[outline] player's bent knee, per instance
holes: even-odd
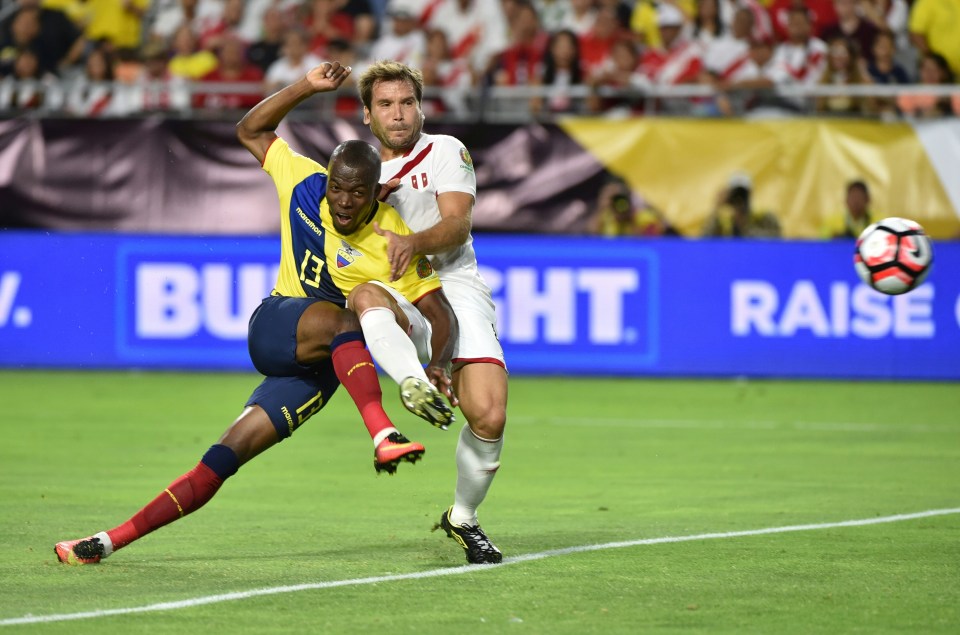
[[[481,439],[490,440],[496,440],[503,436],[506,422],[506,414],[505,410],[493,406],[482,409],[478,412],[474,410],[469,414],[465,413],[469,425],[473,433]]]

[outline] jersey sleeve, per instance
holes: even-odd
[[[311,175],[318,173],[326,174],[326,169],[317,162],[293,151],[285,140],[279,137],[268,147],[264,160],[263,168],[272,178],[278,190],[291,189],[295,185]]]
[[[437,153],[434,159],[434,175],[437,194],[454,191],[468,193],[476,198],[476,177],[472,160],[468,150],[458,139],[448,136],[437,136],[435,149]]]

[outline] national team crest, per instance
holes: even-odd
[[[462,147],[459,152],[463,168],[473,171],[474,167],[473,165],[472,158],[466,148]]]
[[[356,258],[361,257],[363,254],[359,251],[348,244],[345,240],[341,240],[341,247],[337,253],[336,263],[338,268],[342,268],[348,266],[354,262]]]
[[[416,265],[416,272],[419,278],[424,279],[430,277],[434,271],[429,261],[426,257],[421,257],[418,261]]]

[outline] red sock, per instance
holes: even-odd
[[[211,499],[221,486],[222,480],[208,466],[201,462],[194,468],[177,479],[164,491],[126,522],[107,532],[115,550],[120,548],[169,523],[174,521],[200,508]]]
[[[349,393],[357,407],[372,439],[380,432],[394,426],[382,406],[382,393],[377,372],[370,354],[361,341],[351,341],[339,345],[333,350],[332,359],[335,372],[339,380]]]

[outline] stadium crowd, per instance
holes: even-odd
[[[836,115],[937,117],[960,114],[960,92],[922,90],[921,85],[954,85],[960,70],[960,2],[956,0],[403,0],[0,0],[0,113],[42,108],[88,117],[188,108],[244,110],[326,58],[362,69],[371,60],[394,59],[422,69],[431,98],[423,104],[428,113],[463,111],[465,96],[492,87],[530,88],[523,96],[523,108],[544,115],[572,112],[631,116],[651,110],[714,116],[735,115],[765,107]],[[792,86],[855,87],[808,99],[773,89]],[[710,87],[680,99],[648,99],[676,86]],[[343,114],[359,113],[359,102],[344,90],[335,106]],[[857,86],[908,85],[916,90],[871,95]]]

